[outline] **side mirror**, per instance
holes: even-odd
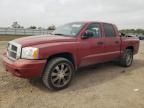
[[[94,36],[94,33],[92,31],[88,30],[86,32],[85,30],[84,36],[83,34],[82,39],[86,39]]]
[[[119,34],[123,37],[127,35],[125,33],[121,33]]]

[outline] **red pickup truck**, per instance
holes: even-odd
[[[123,34],[119,33],[116,26],[112,24],[108,23],[98,22],[75,22],[69,23],[58,27],[55,31],[48,35],[34,36],[17,39],[12,41],[8,42],[7,52],[3,53],[3,63],[5,67],[6,71],[10,72],[14,75],[19,77],[28,78],[37,77],[41,77],[44,84],[47,88],[55,90],[63,89],[69,85],[74,75],[74,72],[80,67],[98,63],[101,63],[109,61],[118,60],[121,65],[125,67],[131,66],[133,59],[133,55],[138,53],[139,45],[139,39],[135,37],[128,37]]]

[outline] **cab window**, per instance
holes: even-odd
[[[93,37],[97,38],[100,37],[101,37],[101,29],[100,24],[96,23],[92,23],[94,24],[90,24],[87,29],[87,30],[92,32],[93,33]]]

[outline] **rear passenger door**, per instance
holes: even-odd
[[[120,42],[121,44],[120,38],[116,32],[116,28],[111,24],[104,23],[103,25],[104,37],[105,35],[104,44],[104,56],[105,54],[104,58],[106,62],[107,61],[115,59],[119,57],[120,55]]]

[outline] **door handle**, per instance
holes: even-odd
[[[115,41],[116,44],[119,44],[119,41]]]
[[[97,42],[97,45],[103,45],[105,43],[101,42]]]

